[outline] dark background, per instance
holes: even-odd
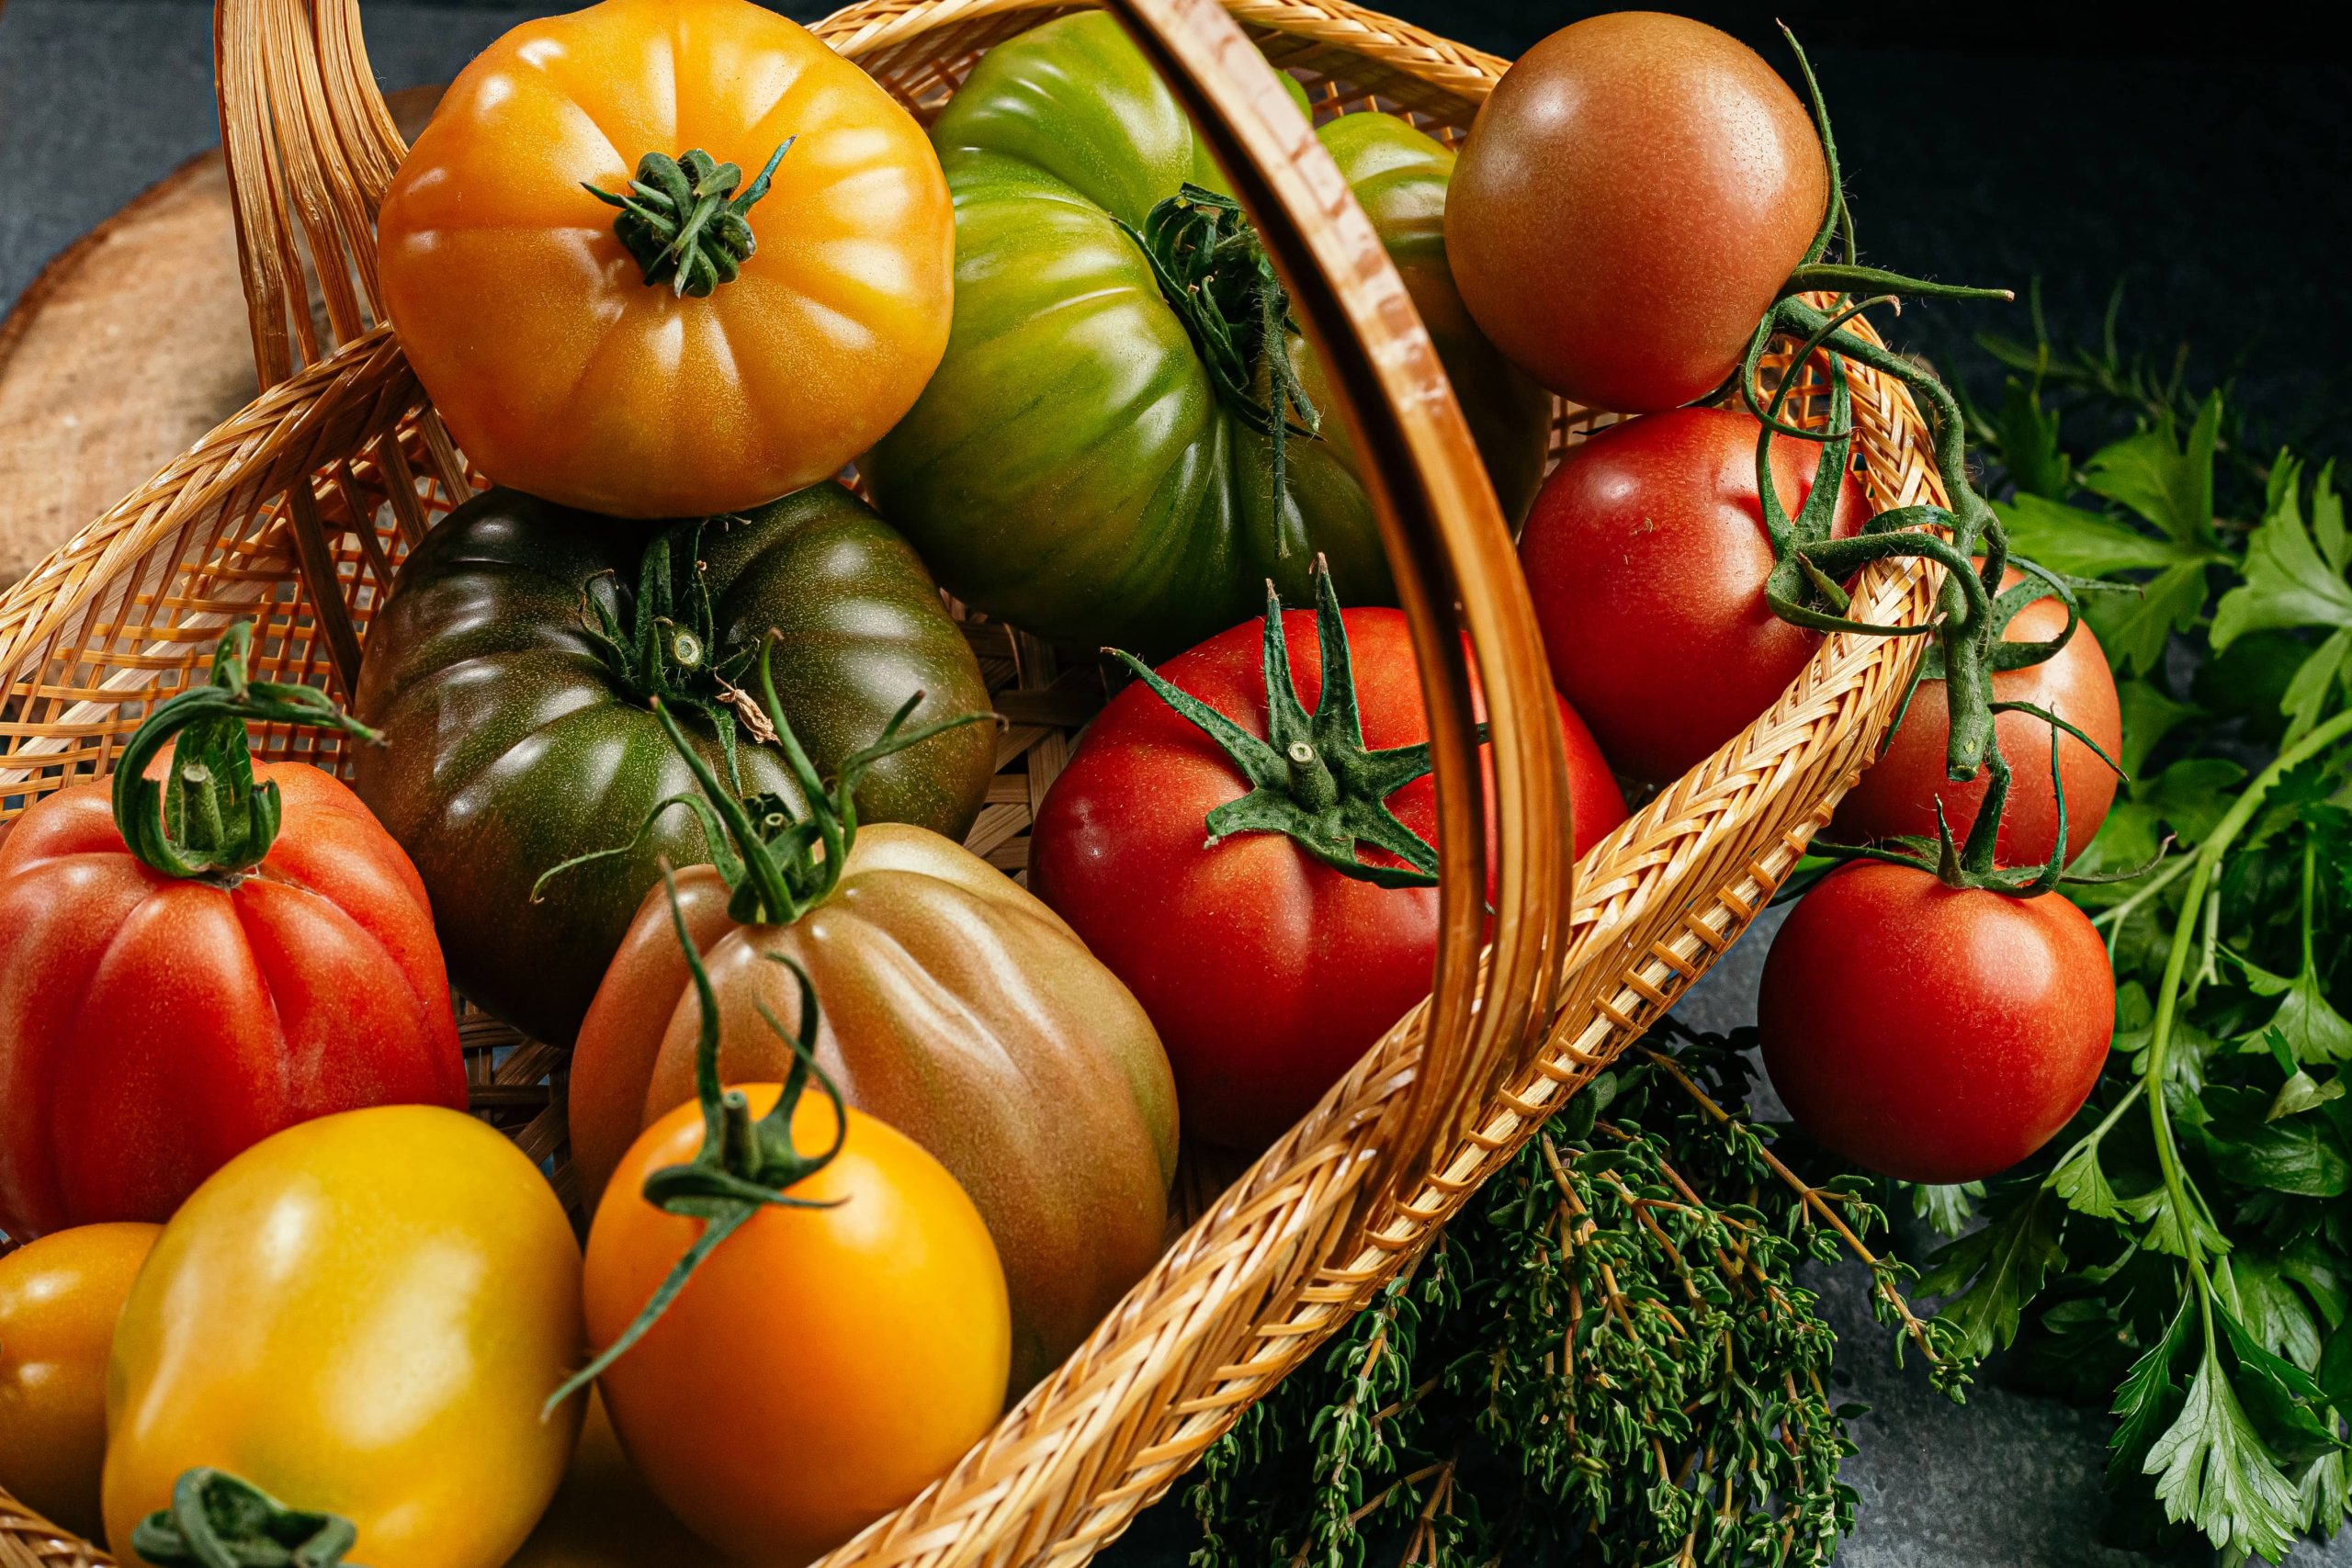
[[[1781,17],[1807,41],[1834,114],[1866,260],[1951,281],[2025,287],[2039,277],[2052,335],[2060,344],[2094,342],[2113,286],[2125,282],[2124,344],[2166,359],[2186,342],[2194,384],[2237,374],[2239,400],[2272,432],[2330,454],[2346,448],[2352,335],[2345,248],[2352,231],[2352,66],[2297,19],[2316,8],[2236,6],[2175,21],[2166,7],[2098,6],[1680,4],[1787,65],[1771,23]],[[1859,1532],[1839,1558],[1847,1568],[2057,1568],[2143,1562],[2096,1545],[2107,1418],[2008,1390],[1995,1368],[1961,1411],[1889,1367],[1885,1339],[1849,1270],[1819,1281],[1842,1338],[1841,1394],[1870,1404],[1846,1477],[1862,1495]],[[209,6],[200,0],[0,0],[0,310],[61,247],[216,138]],[[370,55],[387,88],[444,79],[519,16],[553,6],[368,0]],[[1507,55],[1595,7],[1498,0],[1385,0],[1390,9],[1455,39]],[[1898,341],[1981,388],[1998,388],[1970,332],[2029,333],[2022,306],[1917,306],[1893,330]],[[1754,980],[1769,934],[1738,946],[1679,1010],[1693,1024],[1724,1029],[1752,1019]],[[1181,1560],[1182,1519],[1162,1507],[1103,1559],[1123,1568],[1154,1568]],[[2296,1552],[2296,1564],[2352,1564],[2350,1533]]]

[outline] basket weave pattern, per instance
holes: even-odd
[[[1174,1481],[1247,1405],[1323,1342],[1555,1108],[1671,1004],[1757,915],[1860,769],[1910,678],[1920,639],[1835,637],[1749,730],[1643,806],[1578,866],[1561,986],[1540,1052],[1513,1068],[1460,1135],[1415,1164],[1386,1156],[1421,1056],[1425,1007],[1399,1022],[1303,1122],[1229,1184],[1213,1161],[1188,1156],[1179,1201],[1193,1223],[1084,1345],[937,1483],[826,1561],[832,1565],[1084,1562]],[[476,484],[374,311],[370,218],[399,152],[344,0],[221,0],[221,94],[263,379],[268,390],[0,597],[0,824],[62,784],[100,777],[153,703],[201,678],[210,646],[229,619],[256,617],[256,677],[334,685],[407,550]],[[1224,0],[1267,57],[1306,85],[1320,116],[1376,104],[1455,142],[1506,62],[1336,0]],[[1008,627],[966,618],[1006,729],[971,847],[1012,874],[1025,867],[1030,819],[1103,692],[1102,673]],[[1077,6],[1023,0],[877,0],[840,12],[815,29],[928,120],[988,46]],[[559,1054],[476,1015],[463,1024],[476,1106],[555,1169],[567,1202]],[[1860,477],[1879,509],[1943,499],[1920,415],[1898,382],[1850,368]],[[104,1563],[104,1552],[56,1531],[0,1494],[0,1568]],[[1880,567],[1859,585],[1854,613],[1878,622],[1920,622],[1933,612],[1931,572]],[[339,739],[273,729],[256,734],[257,755],[341,766]],[[1555,442],[1578,440],[1592,421],[1563,409]],[[322,604],[304,585],[330,580],[341,590]]]

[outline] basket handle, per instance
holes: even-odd
[[[1440,942],[1433,990],[1415,1078],[1400,1097],[1367,1191],[1395,1199],[1454,1149],[1503,1074],[1523,1063],[1548,1021],[1562,976],[1574,872],[1564,752],[1548,666],[1510,535],[1436,351],[1377,232],[1275,73],[1218,0],[1110,0],[1110,6],[1186,108],[1251,220],[1330,376],[1329,388],[1351,433],[1411,633],[1430,725],[1439,816]],[[1498,851],[1491,955],[1483,966],[1487,835],[1470,683],[1461,633],[1467,628],[1491,722]]]
[[[375,82],[361,39],[355,0],[215,0],[216,94],[258,382],[265,391],[363,337],[383,321],[376,277],[374,223],[377,209],[405,147]],[[309,608],[346,694],[356,680],[362,649],[327,524],[310,485],[296,483],[286,491],[286,515]],[[428,408],[423,416],[438,478],[458,492],[464,479]],[[367,530],[372,520],[358,516],[348,526]]]

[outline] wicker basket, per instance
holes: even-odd
[[[1247,43],[1306,85],[1321,117],[1376,103],[1454,142],[1507,62],[1337,0],[1118,0],[1117,7],[1210,137],[1331,364],[1341,410],[1354,424],[1426,676],[1441,779],[1443,935],[1434,990],[1295,1128],[1243,1173],[1189,1156],[1178,1195],[1189,1225],[1085,1344],[938,1483],[827,1560],[829,1565],[1084,1562],[1164,1491],[1238,1415],[1350,1316],[1559,1105],[1695,980],[1758,912],[1864,762],[1911,675],[1920,639],[1832,637],[1774,707],[1706,762],[1649,800],[1573,871],[1564,862],[1566,792],[1541,647],[1505,528],[1419,324],[1367,222]],[[254,615],[269,677],[339,685],[401,557],[474,483],[375,310],[371,215],[403,151],[366,62],[354,0],[218,0],[219,90],[264,394],[101,519],[83,529],[0,601],[0,824],[62,784],[102,776],[150,705],[198,678],[220,626]],[[1103,692],[1100,671],[1001,625],[966,623],[1008,728],[972,848],[1018,875],[1032,813]],[[1073,8],[1066,0],[867,0],[815,29],[928,119],[989,45]],[[478,1110],[552,1166],[568,1201],[560,1055],[476,1015],[463,1023]],[[1859,468],[1876,507],[1943,500],[1921,417],[1899,383],[1852,367]],[[1494,716],[1499,856],[1494,944],[1480,952],[1483,844],[1459,626],[1468,627]],[[0,1496],[0,1568],[107,1561]],[[1931,571],[1873,568],[1856,594],[1858,615],[1916,623],[1933,612]],[[336,739],[273,730],[256,737],[261,755],[342,763]],[[1562,409],[1555,444],[1572,444],[1592,422]]]

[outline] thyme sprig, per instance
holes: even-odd
[[[1808,1181],[1744,1115],[1748,1076],[1740,1037],[1697,1036],[1669,1024],[1577,1096],[1325,1353],[1254,1407],[1206,1458],[1190,1499],[1202,1530],[1193,1568],[1358,1568],[1368,1562],[1456,1568],[1499,1562],[1823,1564],[1853,1523],[1854,1494],[1837,1476],[1852,1446],[1827,1387],[1834,1338],[1796,1270],[1855,1252],[1873,1272],[1877,1314],[1924,1358],[1936,1386],[1962,1399],[1973,1364],[1952,1331],[1912,1311],[1901,1289],[1910,1271],[1866,1245],[1885,1222],[1859,1180]]]

